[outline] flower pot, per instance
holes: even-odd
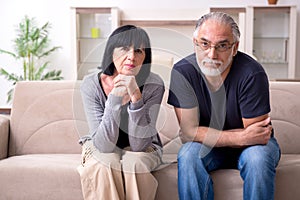
[[[268,0],[268,4],[273,5],[277,4],[277,0]]]

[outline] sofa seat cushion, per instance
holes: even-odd
[[[282,154],[279,164],[277,167],[275,189],[275,200],[280,200],[284,199],[295,200],[299,198],[300,194],[299,186],[300,176],[300,154]],[[231,169],[227,170],[218,170],[211,173],[214,184],[215,200],[228,200],[243,199],[243,182],[241,178],[238,170]]]
[[[285,199],[294,200],[299,199],[300,195],[299,183],[300,181],[300,154],[282,154],[281,157],[278,167],[277,166],[276,182],[275,199],[276,200],[280,200]]]
[[[299,186],[300,176],[300,154],[282,154],[281,159],[277,168],[276,181],[275,200],[288,199],[293,200],[299,198],[300,194]],[[243,181],[240,176],[239,171],[234,169],[221,169],[223,170],[218,170],[211,173],[214,184],[214,188],[215,200],[236,200],[243,199]],[[171,164],[167,164],[159,168],[161,169],[153,173],[159,183],[156,198],[157,200],[172,199],[178,199],[177,184],[178,177],[177,172],[177,163],[173,163]],[[175,157],[168,155],[173,159]]]
[[[60,199],[69,200],[83,199],[81,191],[80,178],[76,169],[80,164],[81,154],[30,154],[21,156],[14,156],[0,161],[0,189],[1,199],[29,199],[33,200],[38,199],[44,199],[53,200]],[[300,191],[298,188],[300,177],[300,162],[300,155],[294,154],[283,154],[277,169],[276,182],[275,199],[297,199],[300,195]],[[229,200],[242,199],[243,183],[238,170],[228,169],[214,171],[211,173],[214,184],[215,199]],[[178,199],[177,186],[177,163],[171,163],[160,167],[158,171],[152,172],[159,182],[156,199]],[[172,161],[176,155],[170,157]]]
[[[0,193],[1,199],[11,199],[16,200],[20,199],[41,200],[58,200],[56,199],[72,200],[83,199],[81,190],[80,177],[76,168],[80,165],[81,155],[79,154],[27,154],[29,155],[14,156],[0,161]]]
[[[214,183],[215,199],[224,200],[224,199],[233,200],[243,199],[242,196],[242,192],[243,182],[239,175],[239,171],[233,169],[218,170],[211,173]],[[174,199],[179,199],[178,194],[177,183],[178,179],[177,168],[177,163],[173,163],[171,164],[167,164],[158,170],[153,173],[159,183],[157,192],[156,196],[156,200]]]
[[[179,199],[178,196],[177,182],[178,178],[177,169],[177,163],[169,163],[171,164],[166,164],[160,167],[159,168],[159,169],[153,172],[153,174],[157,180],[158,182],[158,186],[155,200],[164,200],[168,199],[173,200]]]

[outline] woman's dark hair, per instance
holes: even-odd
[[[122,47],[132,46],[135,48],[139,48],[142,46],[145,50],[145,58],[142,66],[140,71],[136,77],[137,82],[139,86],[143,85],[151,70],[152,53],[151,51],[150,40],[147,33],[141,28],[137,27],[133,25],[125,25],[118,28],[109,36],[105,49],[102,62],[101,68],[104,74],[111,76],[114,72],[116,70],[115,66],[113,62],[113,52],[115,48]]]

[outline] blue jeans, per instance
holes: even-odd
[[[189,142],[184,144],[181,148],[178,154],[178,186],[179,196],[181,200],[194,200],[198,199],[205,200],[214,200],[213,184],[209,172],[219,169],[238,169],[242,178],[244,181],[244,193],[243,191],[244,200],[270,200],[274,199],[275,181],[276,167],[280,158],[280,149],[276,140],[273,136],[269,141],[267,145],[257,145],[244,148],[210,148],[198,142]]]

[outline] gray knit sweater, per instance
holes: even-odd
[[[119,136],[120,114],[121,110],[122,98],[111,94],[106,97],[106,96],[99,82],[99,72],[86,76],[83,80],[80,88],[84,107],[89,129],[89,133],[86,135],[81,137],[79,142],[82,144],[87,140],[92,140],[95,146],[100,152],[107,153],[113,152],[115,150],[117,141]],[[157,75],[151,72],[145,83],[142,93],[142,97],[139,101],[134,103],[130,102],[127,108],[129,118],[128,119],[128,134],[131,151],[144,151],[148,146],[153,146],[161,150],[162,148],[162,144],[156,129],[156,121],[163,95],[165,90],[163,80]]]

